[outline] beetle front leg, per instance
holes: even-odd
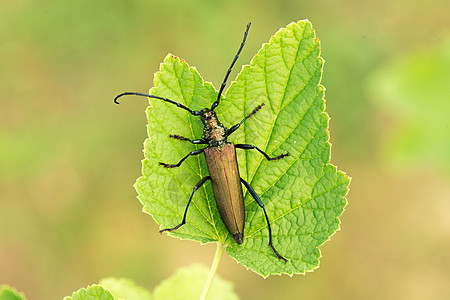
[[[207,177],[202,178],[194,187],[185,210],[182,222],[178,225],[172,228],[169,228],[160,230],[160,233],[163,233],[164,231],[168,231],[170,232],[175,230],[179,228],[186,223],[186,219],[188,208],[190,204],[194,194],[206,181],[211,179],[211,177],[209,176],[205,176]]]
[[[267,222],[269,234],[269,245],[274,253],[277,257],[279,259],[284,261],[285,262],[289,261],[282,256],[281,256],[275,248],[272,243],[272,233],[270,224],[268,216],[266,211],[264,205],[259,197],[250,185],[249,183],[244,180],[245,179],[240,178],[241,181],[247,189],[258,204],[263,210]]]
[[[183,158],[176,164],[167,164],[160,162],[159,161],[159,165],[160,165],[166,168],[170,168],[179,167],[183,161],[189,157],[189,156],[193,155],[197,155],[204,152],[204,149],[200,149],[192,151],[190,153]]]
[[[245,117],[244,118],[241,122],[231,127],[227,132],[227,136],[231,135],[231,134],[239,128],[242,123],[250,117],[257,113],[265,104],[263,103],[259,105],[250,113],[250,114]]]
[[[265,156],[266,159],[270,161],[278,160],[283,158],[290,155],[289,154],[289,153],[282,154],[276,157],[271,157],[263,151],[257,147],[253,145],[247,144],[235,144],[236,149],[237,148],[244,149],[255,149]]]
[[[177,135],[172,135],[172,134],[168,136],[171,138],[172,138],[183,141],[188,141],[193,144],[206,144],[207,142],[207,141],[200,139],[190,140],[192,139],[187,138]]]

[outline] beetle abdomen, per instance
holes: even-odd
[[[219,147],[207,147],[204,151],[206,161],[211,178],[214,196],[218,210],[227,229],[233,237],[235,241],[239,244],[243,242],[245,219],[245,212],[242,188],[241,183],[234,144],[230,143],[224,145]]]

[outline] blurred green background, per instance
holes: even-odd
[[[147,91],[152,85],[153,75],[168,52],[184,58],[218,88],[241,40],[245,25],[251,20],[252,26],[246,46],[230,78],[234,78],[239,70],[278,29],[293,21],[309,18],[320,40],[325,64],[323,83],[326,87],[327,110],[331,117],[332,162],[353,177],[348,205],[341,219],[343,228],[322,249],[321,268],[304,276],[272,276],[265,280],[224,256],[219,269],[220,276],[234,283],[237,294],[243,299],[450,299],[450,117],[450,3],[444,0],[412,1],[228,1],[60,0],[0,1],[0,282],[14,286],[30,299],[60,299],[73,291],[110,276],[127,277],[150,289],[182,267],[197,262],[210,265],[216,247],[161,236],[151,217],[142,213],[132,185],[140,174],[143,142],[146,137],[145,99],[130,99],[118,107],[112,103],[113,96],[123,91]]]

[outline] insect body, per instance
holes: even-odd
[[[207,147],[204,152],[206,161],[210,175],[213,189],[214,197],[216,200],[216,204],[222,219],[227,229],[238,244],[242,244],[244,235],[245,215],[244,202],[242,189],[236,155],[235,146],[231,142],[219,147]]]
[[[211,108],[205,108],[200,111],[194,111],[183,105],[169,99],[151,95],[133,92],[126,92],[117,96],[114,100],[118,105],[117,99],[125,95],[135,95],[148,97],[162,100],[168,102],[188,111],[191,115],[200,116],[204,126],[203,134],[200,139],[193,140],[177,135],[170,135],[171,138],[189,142],[193,144],[207,144],[205,148],[192,151],[184,157],[176,164],[159,163],[166,168],[173,168],[178,167],[190,156],[197,155],[204,153],[208,169],[210,175],[201,179],[194,187],[185,209],[184,215],[181,223],[172,228],[162,229],[160,232],[176,230],[186,223],[187,212],[195,191],[199,189],[206,181],[210,180],[212,184],[213,193],[220,216],[227,229],[237,244],[242,244],[244,237],[245,213],[242,185],[244,185],[258,204],[263,210],[267,222],[269,234],[269,245],[274,253],[280,260],[287,261],[284,257],[279,254],[272,243],[272,232],[268,216],[263,203],[259,197],[253,189],[245,180],[240,177],[236,154],[236,149],[255,149],[265,156],[269,160],[275,160],[282,159],[290,154],[287,153],[273,158],[260,149],[253,145],[247,144],[234,144],[227,141],[228,136],[238,129],[244,121],[259,111],[264,104],[259,105],[239,123],[229,128],[225,128],[219,121],[214,110],[220,104],[220,97],[230,73],[245,43],[250,26],[249,23],[244,34],[243,40],[238,51],[229,68],[219,91],[217,100],[212,104]]]

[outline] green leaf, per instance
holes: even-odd
[[[0,288],[0,300],[26,300],[24,294],[19,292],[15,289],[14,288],[7,285],[1,285]]]
[[[195,264],[190,266],[181,268],[176,271],[176,273],[169,278],[161,282],[153,291],[154,299],[159,300],[164,300],[168,299],[177,300],[196,300],[200,297],[205,282],[208,276],[209,270],[206,266]],[[208,295],[208,299],[223,300],[237,300],[238,298],[233,289],[233,284],[227,281],[223,280],[220,276],[216,275]]]
[[[144,300],[142,299],[148,300],[152,299],[149,291],[144,288],[139,286],[133,281],[129,279],[123,278],[114,278],[105,278],[100,281],[100,285],[108,289],[116,299],[122,298],[128,300]]]
[[[143,176],[136,182],[136,187],[145,212],[151,214],[158,224],[165,228],[174,226],[181,222],[185,206],[194,186],[200,179],[208,174],[203,156],[195,156],[186,160],[180,168],[170,169],[162,168],[158,162],[164,162],[168,163],[177,162],[185,155],[194,149],[199,148],[189,143],[169,138],[169,134],[176,134],[193,139],[200,137],[203,127],[199,117],[191,116],[187,111],[159,100],[151,101],[147,113],[149,121],[147,129],[149,138],[145,141],[144,150],[146,158],[143,162]],[[154,76],[155,87],[151,89],[151,94],[168,98],[182,103],[195,110],[210,106],[213,98],[218,95],[211,83],[205,83],[194,68],[189,68],[186,63],[169,54],[161,66],[161,70]],[[226,239],[227,232],[221,221],[216,209],[211,189],[205,186],[197,191],[189,210],[189,222],[178,230],[170,234],[186,239],[196,240],[203,243]]]
[[[115,299],[112,295],[109,290],[106,289],[99,285],[92,285],[86,288],[82,288],[72,294],[72,296],[68,296],[63,299],[65,300],[113,300]]]
[[[288,259],[288,263],[278,260],[268,245],[269,239],[267,226],[262,209],[244,188],[246,213],[245,237],[243,245],[237,245],[231,238],[221,220],[214,201],[210,183],[206,184],[196,192],[187,215],[187,224],[169,234],[177,237],[202,242],[214,242],[229,243],[227,253],[243,265],[262,275],[303,273],[318,267],[320,255],[319,247],[339,228],[339,217],[344,211],[350,178],[330,164],[330,148],[328,130],[328,116],[324,111],[324,87],[320,85],[322,73],[323,60],[320,56],[319,42],[309,21],[298,21],[277,32],[242,71],[231,85],[216,111],[221,122],[228,128],[240,121],[259,104],[266,103],[262,110],[247,120],[230,138],[229,142],[253,144],[273,157],[289,151],[290,156],[278,161],[268,161],[256,150],[238,150],[240,175],[249,182],[261,198],[270,219],[273,233],[273,243],[279,253]],[[203,127],[199,117],[192,116],[184,110],[159,100],[151,99],[147,111],[148,121],[148,138],[144,145],[143,177],[139,178],[135,186],[144,211],[152,215],[161,228],[173,227],[181,222],[187,202],[195,184],[208,173],[203,155],[188,158],[180,168],[166,169],[159,166],[158,162],[175,163],[192,150],[201,148],[190,143],[168,138],[171,133],[194,139],[201,137]],[[168,55],[155,77],[151,94],[177,101],[194,110],[210,107],[217,97],[217,92],[210,83],[204,81],[196,70],[172,55]]]
[[[145,300],[158,299],[162,300],[169,299],[175,300],[180,299],[186,300],[195,299],[199,299],[206,281],[209,273],[209,269],[203,265],[196,264],[178,269],[175,274],[160,283],[153,291],[154,296],[146,289],[137,285],[134,281],[124,278],[106,278],[101,280],[99,285],[93,285],[87,288],[83,288],[73,293],[72,297],[65,297],[64,300],[110,300],[114,299],[135,300]],[[237,300],[238,298],[233,289],[233,284],[216,275],[208,295],[208,299],[225,300]],[[0,298],[0,300],[18,299],[19,300],[23,298]],[[0,296],[4,295],[0,292]]]

